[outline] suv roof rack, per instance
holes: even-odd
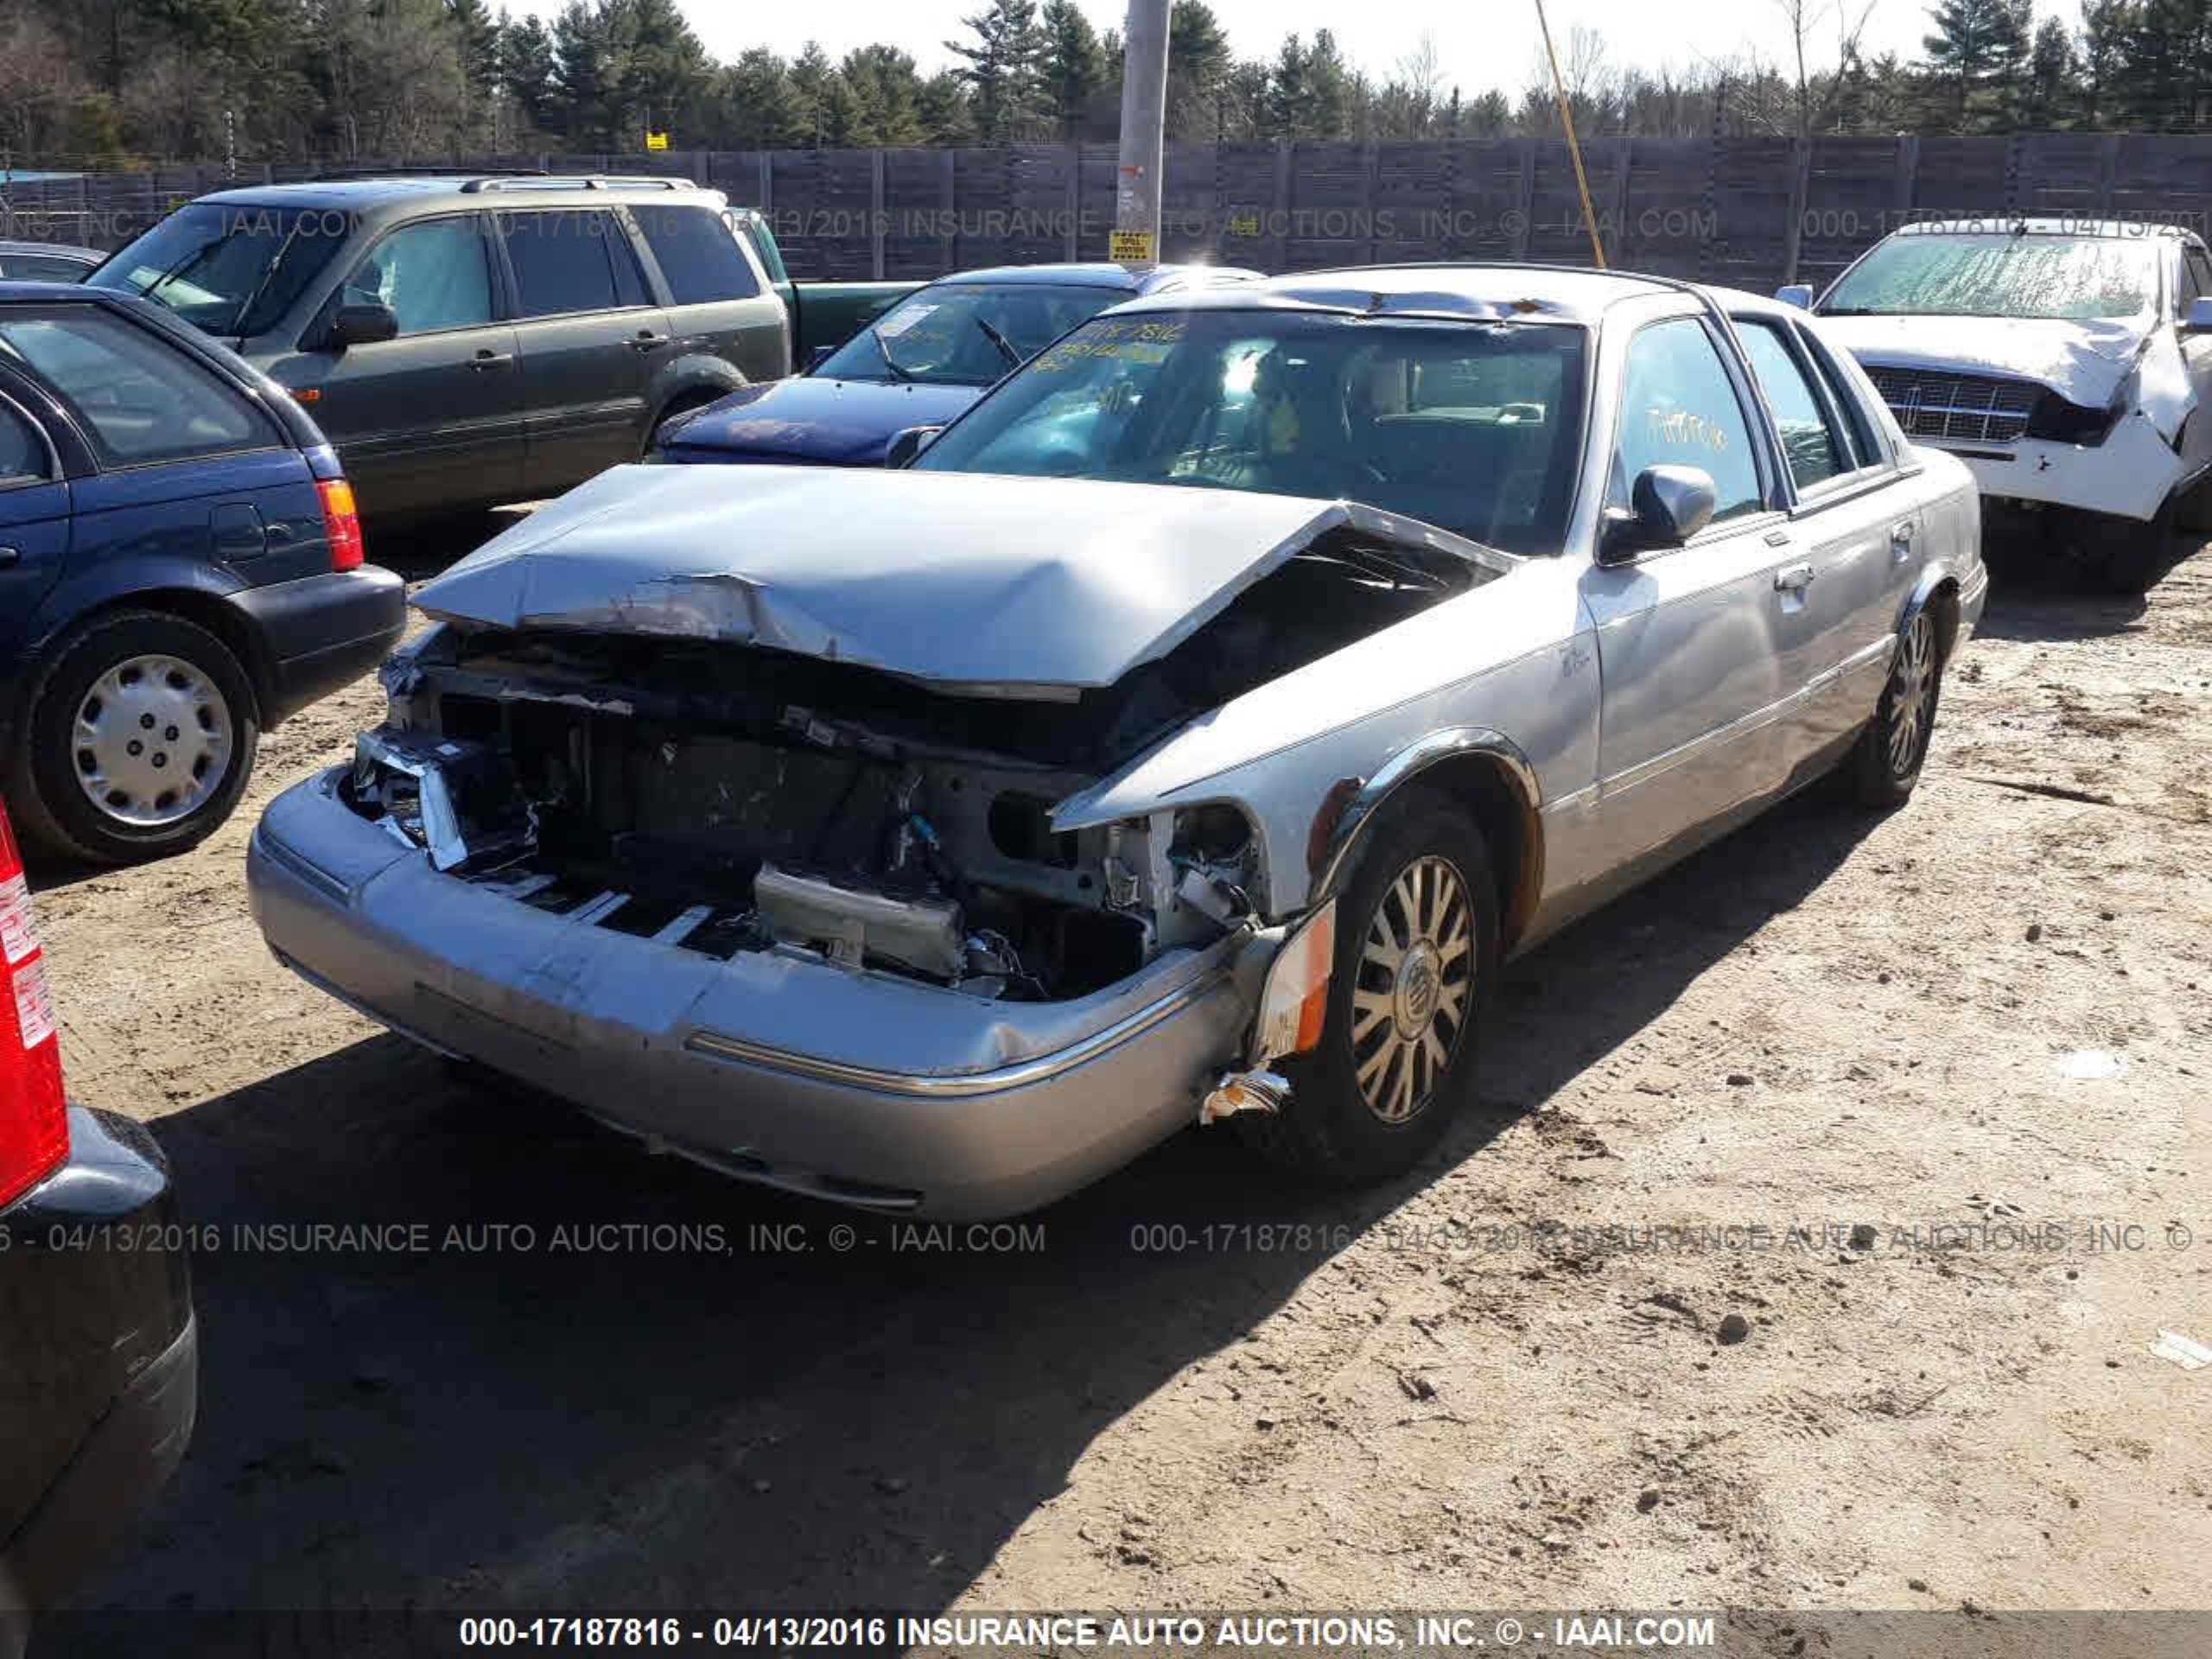
[[[563,188],[603,189],[616,187],[653,187],[673,191],[696,188],[689,178],[657,175],[559,175],[525,173],[491,175],[469,178],[459,187],[463,193],[475,194],[512,188]]]

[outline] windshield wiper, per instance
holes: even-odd
[[[896,381],[908,384],[916,378],[912,372],[902,365],[895,359],[880,330],[880,325],[869,324],[865,331],[875,346],[885,365]]]
[[[972,318],[976,327],[1005,357],[1010,366],[1020,367],[1024,359],[1005,334],[982,315],[977,314]]]

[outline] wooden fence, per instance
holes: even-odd
[[[2182,223],[2202,232],[2212,202],[2212,137],[2024,133],[2003,137],[1597,139],[1585,151],[1605,253],[1615,265],[1764,289],[1787,280],[1825,281],[1872,241],[1914,218],[2080,215]],[[1589,240],[1566,146],[1553,141],[1509,139],[1423,143],[1170,146],[1165,175],[1163,256],[1281,270],[1382,261],[1483,258],[1588,263]],[[517,156],[475,158],[457,168],[680,174],[769,214],[795,276],[818,279],[921,276],[988,264],[1103,257],[1113,215],[1115,150],[1096,144],[974,149]],[[118,246],[175,206],[213,189],[308,176],[306,167],[202,165],[0,182],[0,233]]]

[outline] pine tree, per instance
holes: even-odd
[[[2060,130],[2073,125],[2078,102],[2076,88],[2081,69],[2073,42],[2063,23],[2056,16],[2044,19],[2035,32],[2021,113],[2021,126],[2031,130]]]
[[[1929,73],[1948,95],[1951,130],[1964,132],[2007,124],[2010,101],[2020,85],[2029,54],[2028,25],[2032,15],[2031,0],[1941,0],[1929,15],[1936,31],[1923,38]]]
[[[1035,124],[1041,109],[1038,67],[1041,43],[1033,0],[991,0],[987,10],[962,20],[976,38],[973,42],[947,41],[946,48],[965,60],[967,67],[956,72],[970,88],[972,114],[980,142],[988,144],[1007,143],[1026,136]]]
[[[1043,105],[1054,133],[1065,142],[1088,137],[1088,126],[1097,115],[1100,96],[1108,80],[1106,67],[1099,40],[1075,0],[1046,0],[1039,18],[1039,77]]]

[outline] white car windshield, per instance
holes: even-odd
[[[2158,289],[2157,243],[2147,238],[2069,237],[2031,233],[1900,235],[1878,246],[1841,279],[1820,308],[1824,315],[1921,315],[2084,321],[2139,316],[2152,309]]]
[[[1359,500],[1516,552],[1555,551],[1561,542],[1582,436],[1585,330],[1562,324],[1394,321],[1286,311],[1208,309],[1098,317],[1048,348],[923,452],[918,468],[1163,484]]]

